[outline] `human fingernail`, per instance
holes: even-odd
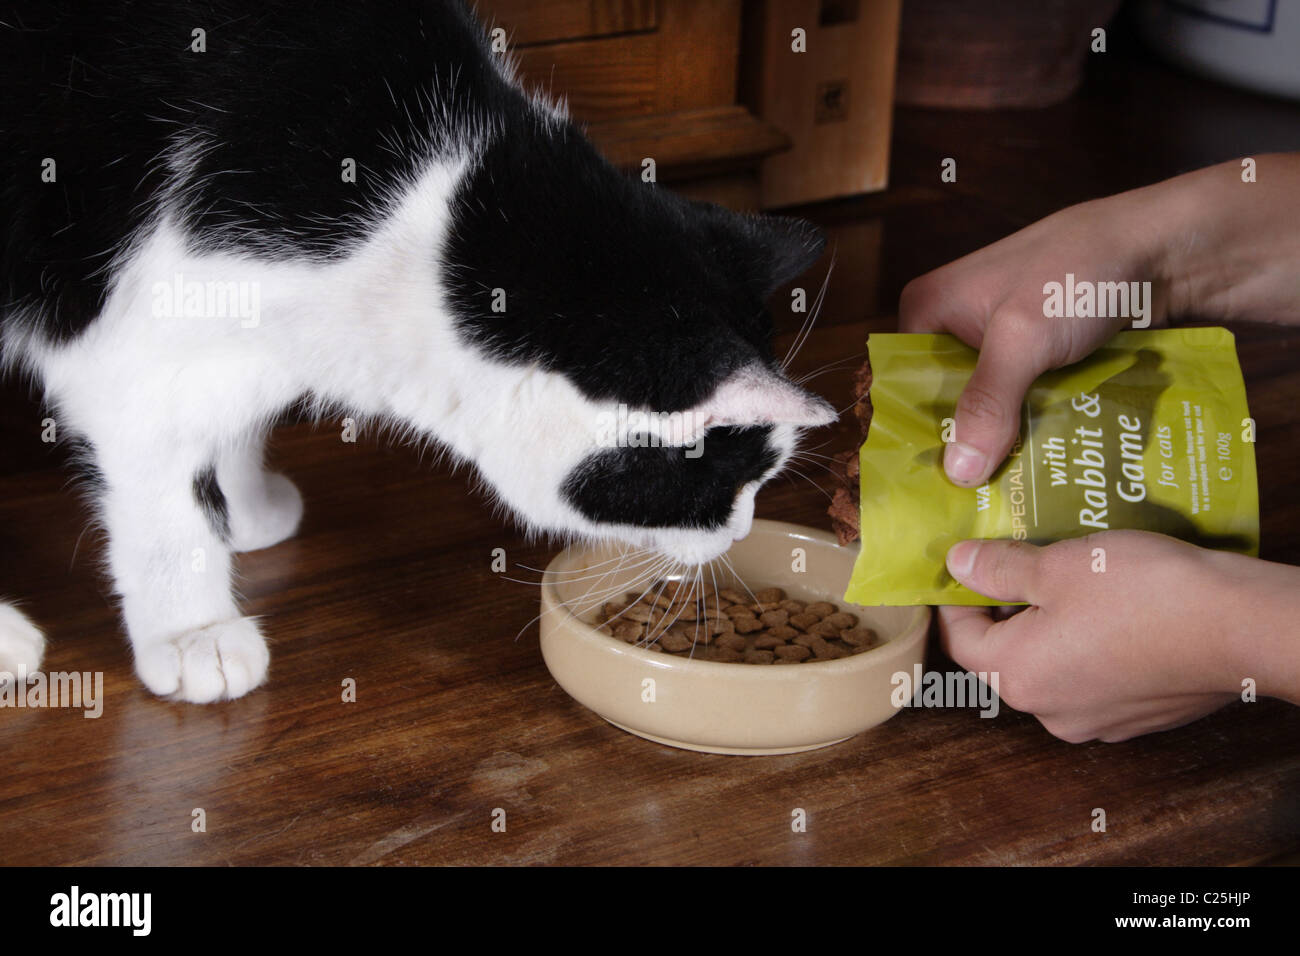
[[[945,453],[944,463],[946,472],[955,483],[971,483],[982,478],[987,464],[987,457],[977,449],[966,444],[958,442],[949,445]]]
[[[975,540],[961,541],[952,547],[947,554],[946,561],[948,569],[952,576],[960,581],[969,577],[973,569],[980,542]]]

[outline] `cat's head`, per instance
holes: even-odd
[[[767,301],[774,291],[799,276],[819,258],[825,241],[816,229],[797,219],[743,215],[681,198],[659,186],[617,173],[568,124],[540,124],[526,134],[497,138],[474,164],[457,191],[441,276],[462,341],[485,359],[483,388],[508,392],[473,458],[498,495],[529,527],[569,537],[626,541],[692,563],[712,560],[750,530],[756,491],[788,461],[801,430],[828,424],[837,416],[830,404],[790,382],[773,355]],[[495,426],[506,428],[504,442],[485,437]]]

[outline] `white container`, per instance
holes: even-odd
[[[1193,72],[1253,91],[1300,100],[1300,0],[1142,0],[1137,11],[1138,26],[1148,43],[1172,61]]]

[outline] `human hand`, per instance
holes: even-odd
[[[977,367],[955,412],[955,439],[945,450],[945,469],[953,482],[970,488],[982,484],[1006,456],[1018,432],[1020,408],[1029,385],[1042,373],[1083,359],[1132,320],[1123,318],[1050,318],[1044,315],[1045,283],[1064,283],[1067,272],[1089,282],[1150,282],[1151,297],[1142,325],[1163,325],[1171,316],[1190,315],[1227,322],[1249,319],[1294,324],[1300,321],[1300,284],[1295,281],[1295,264],[1300,256],[1300,153],[1266,155],[1218,164],[1139,189],[1069,207],[983,249],[915,279],[904,288],[899,305],[900,328],[906,332],[948,332],[981,351]],[[1254,175],[1246,176],[1242,163],[1249,164]]]
[[[951,481],[970,488],[984,483],[1009,452],[1019,431],[1021,407],[1029,386],[1041,373],[1081,360],[1133,320],[1126,318],[1046,317],[1044,285],[1049,282],[1065,283],[1067,272],[1087,281],[1152,281],[1155,241],[1148,242],[1151,199],[1145,190],[1072,206],[985,248],[913,280],[903,290],[899,305],[900,327],[904,332],[948,332],[980,351],[977,366],[957,404],[953,440],[947,446],[943,463]],[[1152,283],[1151,325],[1165,320],[1165,287]]]
[[[996,623],[990,608],[945,606],[938,611],[943,646],[955,662],[973,672],[997,672],[997,691],[1008,707],[1034,714],[1050,733],[1068,742],[1117,741],[1186,724],[1229,703],[1241,695],[1242,677],[1264,673],[1279,677],[1283,668],[1260,662],[1241,635],[1250,630],[1260,605],[1272,605],[1279,619],[1290,618],[1276,596],[1295,588],[1278,579],[1275,591],[1255,588],[1251,583],[1296,570],[1243,556],[1205,550],[1167,536],[1137,531],[1110,531],[1040,547],[1013,541],[974,541],[957,543],[948,554],[948,570],[964,585],[995,600],[1030,602],[1027,609]]]

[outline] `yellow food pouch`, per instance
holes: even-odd
[[[869,339],[872,415],[868,437],[860,451],[861,549],[844,599],[860,605],[998,605],[961,585],[947,571],[944,559],[951,545],[968,538],[1018,539],[1040,544],[1112,529],[1141,529],[1163,533],[1207,547],[1258,554],[1259,531],[1254,432],[1232,334],[1223,328],[1200,327],[1122,332],[1084,361],[1043,375],[1032,384],[1023,406],[1020,435],[1009,456],[982,488],[962,489],[947,480],[942,463],[945,443],[959,439],[953,432],[954,406],[975,367],[977,352],[948,334],[872,334]]]

